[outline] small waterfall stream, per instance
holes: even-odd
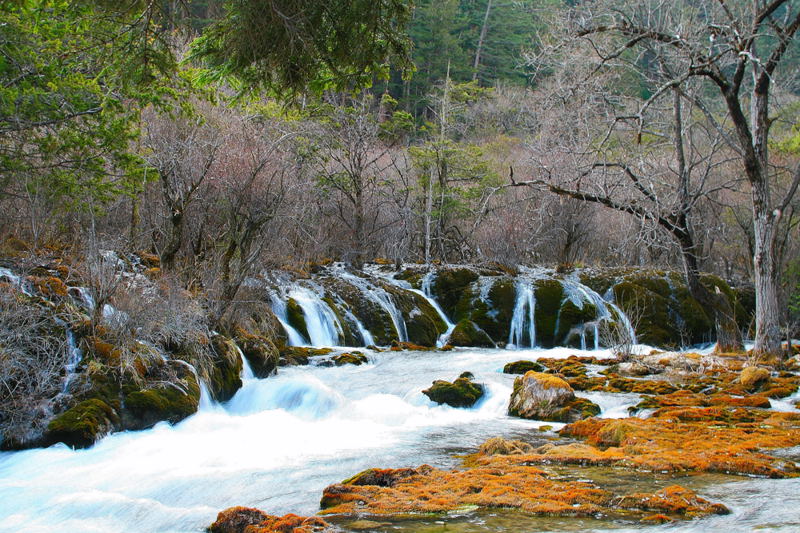
[[[535,319],[535,299],[533,289],[529,282],[519,281],[516,285],[516,299],[510,327],[507,349],[523,348],[527,333],[527,347],[536,347]]]
[[[296,301],[303,311],[311,346],[337,346],[341,344],[342,326],[338,318],[328,304],[322,300],[317,293],[305,287],[296,286],[289,291],[288,296]]]
[[[288,323],[288,314],[286,302],[276,295],[274,293],[271,298],[273,312],[276,316],[279,322],[286,332],[288,337],[288,345],[293,346],[300,346],[307,345],[308,341],[292,326]]]

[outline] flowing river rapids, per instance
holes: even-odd
[[[329,367],[315,365],[283,369],[278,376],[255,380],[245,368],[243,388],[225,405],[203,401],[199,413],[172,427],[164,422],[147,431],[117,433],[107,437],[90,449],[74,451],[62,445],[0,455],[0,531],[53,532],[200,532],[213,521],[218,511],[233,505],[255,506],[273,514],[315,514],[323,488],[366,468],[415,466],[425,463],[441,467],[456,467],[460,461],[454,455],[471,452],[487,438],[498,435],[544,442],[560,424],[523,420],[505,416],[514,377],[501,372],[504,363],[516,360],[603,352],[558,348],[547,350],[500,350],[463,348],[448,352],[368,352],[369,365]],[[727,505],[733,513],[685,523],[645,528],[669,531],[747,531],[759,528],[775,531],[800,531],[800,480],[764,480],[705,475],[682,478],[677,481],[696,488],[702,494]],[[519,513],[482,511],[375,526],[375,531],[586,531],[624,530],[634,525],[593,519],[527,518]],[[420,392],[435,379],[452,379],[466,369],[487,386],[487,396],[471,410],[434,405]],[[581,393],[601,405],[603,417],[623,417],[639,397],[634,394]],[[607,472],[621,484],[637,485],[635,473]],[[676,482],[665,477],[664,484]],[[547,423],[552,429],[540,430]]]

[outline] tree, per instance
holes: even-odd
[[[796,79],[798,71],[786,62],[790,51],[797,46],[796,35],[800,25],[800,2],[792,0],[758,0],[732,3],[719,0],[684,0],[669,2],[650,0],[635,4],[614,0],[579,4],[567,13],[570,35],[584,45],[582,51],[597,60],[595,75],[621,64],[634,65],[643,77],[643,99],[635,110],[614,119],[635,125],[635,140],[641,141],[648,128],[647,109],[676,92],[681,99],[687,99],[719,134],[736,157],[750,187],[754,234],[754,275],[757,295],[755,353],[774,354],[780,351],[779,267],[777,236],[781,220],[800,184],[800,164],[780,165],[770,156],[770,130],[782,106],[773,96],[785,82]],[[685,90],[692,83],[702,86],[696,91]]]
[[[234,76],[252,87],[265,87],[279,95],[292,96],[310,91],[349,90],[370,84],[373,76],[386,77],[388,73],[387,62],[392,60],[403,69],[409,67],[410,44],[404,30],[411,14],[411,5],[404,0],[336,0],[321,2],[309,2],[305,0],[228,0],[224,5],[226,14],[206,29],[201,37],[194,42],[191,57],[207,61],[215,78]]]

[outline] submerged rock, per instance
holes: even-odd
[[[512,362],[505,365],[503,369],[503,373],[510,374],[524,374],[530,371],[541,372],[545,372],[545,367],[541,364],[537,362],[526,360],[519,360],[521,361]]]
[[[600,407],[587,399],[575,397],[572,387],[564,380],[554,375],[530,371],[523,376],[516,378],[508,409],[509,415],[531,419],[562,422],[568,422],[590,417],[600,413]]]
[[[427,396],[433,401],[440,404],[445,404],[455,407],[472,407],[484,394],[484,387],[480,384],[476,384],[472,381],[473,377],[471,373],[465,372],[452,383],[442,380],[435,380],[430,388],[422,391]]]
[[[348,364],[356,365],[360,365],[368,362],[367,357],[363,353],[356,351],[351,352],[347,352],[337,355],[332,358],[333,361],[336,366],[340,366]]]

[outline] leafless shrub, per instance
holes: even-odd
[[[613,317],[609,320],[604,320],[600,321],[598,328],[601,344],[609,347],[612,351],[620,360],[625,361],[629,360],[633,354],[633,348],[636,343],[635,333],[639,326],[644,315],[645,310],[643,302],[640,302],[638,298],[634,298],[625,302],[625,305],[620,307],[628,321],[627,324],[623,317]]]
[[[71,359],[66,329],[57,323],[51,311],[37,305],[23,302],[12,292],[0,290],[0,432],[3,440],[24,441],[44,429],[43,425],[52,409],[52,401],[61,393],[63,385],[62,371]]]

